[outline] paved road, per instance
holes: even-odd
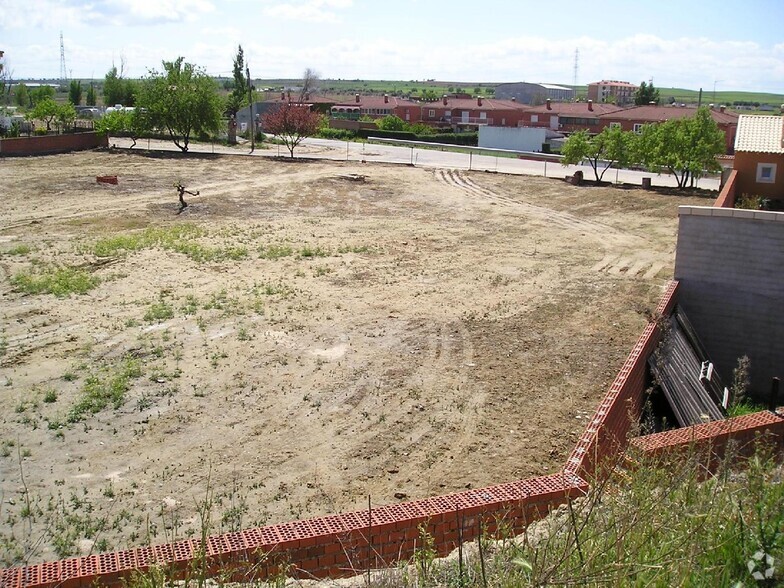
[[[308,138],[295,151],[295,157],[303,157],[342,161],[367,161],[414,165],[424,167],[479,170],[511,174],[545,176],[559,179],[572,174],[577,170],[582,170],[587,179],[594,177],[593,169],[588,166],[563,166],[559,163],[524,160],[486,155],[477,155],[390,145],[346,142],[324,139]],[[650,177],[654,186],[677,186],[675,178],[668,174],[654,174],[635,171],[610,169],[604,176],[604,180],[641,185],[643,177]],[[190,152],[230,154],[241,156],[249,156],[249,144],[231,147],[206,143],[191,143]],[[171,141],[153,140],[140,140],[136,148],[169,151],[180,151]],[[289,155],[285,146],[267,145],[262,149],[257,149],[251,156],[272,157]],[[698,181],[699,188],[719,190],[719,179],[705,178]],[[109,142],[121,148],[131,147],[131,139],[112,137]]]

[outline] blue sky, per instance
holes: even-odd
[[[432,0],[133,0],[3,0],[0,10],[0,50],[4,50],[7,67],[18,77],[58,77],[60,69],[59,36],[63,32],[67,67],[72,77],[102,77],[111,66],[124,60],[127,75],[138,77],[180,55],[215,74],[230,75],[237,44],[242,44],[254,78],[299,77],[307,66],[316,69],[323,77],[414,80],[431,79],[471,82],[527,81],[572,84],[575,49],[579,49],[578,84],[605,79],[618,79],[636,83],[653,78],[655,86],[758,91],[784,93],[784,0],[691,1],[543,0],[448,1]]]

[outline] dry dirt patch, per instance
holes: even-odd
[[[86,153],[3,161],[3,212],[0,221],[2,329],[0,333],[1,555],[5,565],[189,536],[197,531],[196,504],[212,492],[213,532],[364,507],[368,494],[376,505],[552,472],[559,467],[640,330],[672,269],[678,205],[696,201],[606,188],[581,189],[552,180],[350,163],[274,162],[248,157],[148,157],[132,154]],[[27,294],[19,274],[38,277],[66,267],[99,284],[82,295]],[[180,216],[173,184],[178,181],[200,193]],[[96,184],[95,175],[118,174],[118,186]]]

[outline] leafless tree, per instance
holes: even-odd
[[[299,99],[299,103],[302,104],[306,102],[309,98],[310,94],[314,93],[318,88],[318,84],[320,80],[320,74],[315,70],[311,68],[306,68],[303,74],[302,86]]]

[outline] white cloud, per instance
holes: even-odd
[[[26,28],[37,27],[55,29],[62,29],[81,24],[93,24],[119,26],[150,25],[192,21],[197,15],[213,11],[214,7],[210,0],[63,0],[28,0],[28,2],[12,2],[0,12],[0,28]]]
[[[93,10],[88,19],[94,21],[119,26],[151,25],[192,21],[200,14],[211,12],[215,8],[209,0],[134,0],[130,2],[123,0],[100,0],[93,5]]]
[[[338,22],[340,19],[337,11],[349,8],[353,5],[353,0],[304,0],[306,1],[294,2],[278,3],[265,7],[263,11],[264,15],[270,17],[291,20],[314,22]]]

